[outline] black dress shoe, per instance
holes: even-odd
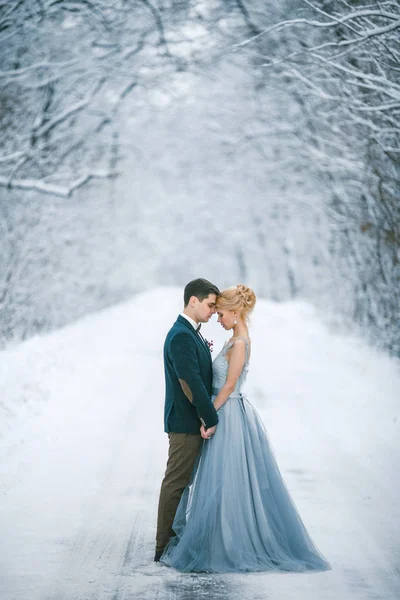
[[[156,551],[155,554],[154,558],[154,562],[160,562],[160,559],[163,553],[163,549],[162,551]]]

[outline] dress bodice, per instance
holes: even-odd
[[[215,358],[212,365],[213,375],[213,394],[217,395],[225,383],[227,378],[229,364],[226,358],[226,352],[234,345],[235,340],[227,341],[219,353]],[[249,367],[249,343],[245,338],[240,336],[235,339],[242,339],[245,341],[245,362],[241,373],[237,381],[234,392],[230,396],[236,397],[240,396],[242,388],[246,379]]]

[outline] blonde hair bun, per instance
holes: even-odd
[[[238,296],[241,302],[243,309],[249,311],[253,310],[254,306],[256,302],[256,298],[255,294],[252,289],[242,284],[238,284],[236,287]]]
[[[256,301],[256,296],[252,289],[242,284],[238,284],[238,285],[227,289],[221,292],[217,299],[216,303],[218,308],[230,310],[240,310],[246,320],[247,320],[255,305]]]

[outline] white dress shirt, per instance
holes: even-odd
[[[199,324],[197,323],[190,317],[184,313],[180,313],[182,317],[184,317],[192,326],[197,331]]]

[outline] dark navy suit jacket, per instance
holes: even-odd
[[[164,416],[164,428],[166,432],[195,434],[199,433],[201,422],[207,428],[214,426],[218,421],[217,413],[211,400],[212,390],[212,363],[210,350],[203,340],[186,319],[180,315],[168,333],[164,345],[164,363],[166,390]],[[179,380],[184,380],[192,393],[192,402],[188,399],[183,390]]]

